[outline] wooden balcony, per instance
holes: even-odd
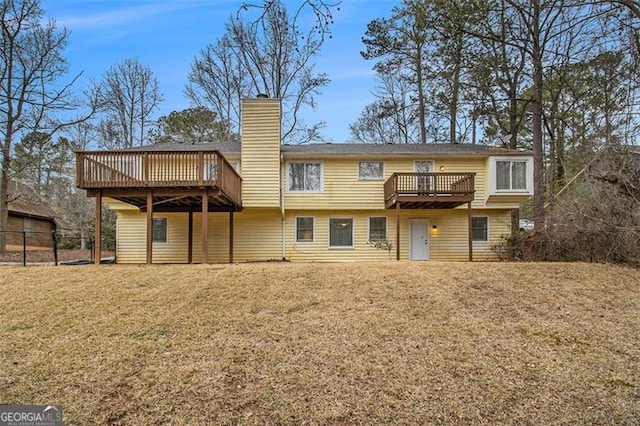
[[[420,209],[447,209],[454,208],[474,200],[474,185],[475,173],[395,173],[384,183],[385,203],[385,208]]]
[[[76,152],[77,167],[76,184],[79,188],[86,189],[90,196],[98,194],[117,199],[137,206],[144,210],[147,202],[147,194],[152,193],[155,211],[184,211],[201,210],[203,202],[203,193],[208,201],[210,211],[238,211],[242,209],[241,194],[241,178],[219,151],[101,151],[97,152]]]

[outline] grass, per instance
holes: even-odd
[[[390,262],[378,264],[252,264],[197,266],[1,267],[0,277],[0,402],[16,404],[62,404],[66,424],[463,424],[640,424],[640,270],[607,265],[522,263],[424,263]]]

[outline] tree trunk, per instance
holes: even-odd
[[[533,146],[534,176],[534,188],[533,205],[534,219],[537,227],[544,227],[544,221],[545,188],[544,175],[544,160],[542,122],[543,78],[542,51],[540,44],[541,35],[540,26],[540,10],[541,8],[539,0],[533,0],[532,44],[531,51],[533,71],[534,98],[532,104],[532,124]]]
[[[80,230],[80,249],[82,250],[86,250],[87,248],[87,237],[86,232],[84,226],[82,226]]]
[[[512,241],[514,242],[516,241],[515,236],[520,232],[519,221],[520,216],[520,212],[519,208],[514,208],[516,209],[511,209],[511,233]],[[515,249],[514,244],[511,244],[512,253],[510,255],[512,260],[515,260],[516,255],[514,249]]]
[[[549,168],[547,176],[549,180],[547,186],[549,192],[549,196],[553,197],[557,183],[556,182],[556,170],[557,161],[556,163],[557,156],[556,152],[557,142],[556,140],[557,136],[557,123],[555,111],[555,106],[553,106],[546,121],[549,143]]]
[[[8,203],[9,199],[8,197],[9,179],[10,161],[11,161],[8,151],[8,149],[3,149],[3,154],[2,169],[0,179],[0,252],[3,253],[6,251],[6,233],[1,231],[6,231],[8,226]],[[10,141],[5,141],[5,147],[8,148],[10,145]]]
[[[510,134],[509,147],[511,149],[517,149],[518,123],[518,108],[516,91],[516,87],[510,87],[509,92],[509,130]]]
[[[566,182],[565,159],[565,140],[564,125],[560,125],[560,128],[557,134],[557,138],[558,142],[556,149],[556,183],[558,186],[558,190],[565,186]],[[554,193],[556,192],[556,188],[554,188]]]
[[[452,77],[452,89],[450,111],[450,143],[454,144],[457,143],[456,132],[457,116],[460,92],[460,80],[462,56],[463,44],[462,32],[460,31],[456,36],[456,43],[454,71]]]
[[[416,70],[417,68],[418,101],[419,110],[418,112],[419,116],[420,136],[420,143],[426,144],[427,140],[426,129],[426,113],[424,92],[423,81],[423,77],[422,72],[423,72],[421,55],[418,55],[417,65]]]
[[[452,94],[450,108],[450,143],[453,144],[457,143],[456,132],[457,115],[458,107],[459,85],[460,87],[459,76],[460,72],[459,65],[460,64],[456,64],[453,76]]]

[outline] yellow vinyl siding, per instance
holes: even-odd
[[[281,230],[281,215],[279,210],[273,209],[246,209],[239,213],[234,213],[234,262],[276,260],[282,259]],[[229,262],[229,213],[214,213],[209,215],[209,260],[214,263]],[[201,260],[201,214],[194,214],[194,248],[193,261],[198,264]]]
[[[132,210],[138,213],[139,207],[117,200],[112,198],[106,197],[103,198],[103,202],[109,209],[118,211],[121,210]]]
[[[146,213],[128,210],[119,210],[117,218],[117,234],[116,241],[117,249],[116,254],[118,263],[146,263]],[[167,217],[167,223],[168,239],[167,243],[153,243],[153,263],[187,263],[188,221],[187,213],[158,213],[153,217]]]
[[[371,159],[365,157],[345,159],[311,157],[307,159],[297,159],[293,161],[323,162],[323,187],[321,192],[311,193],[289,191],[288,173],[289,161],[286,161],[284,182],[285,198],[285,205],[287,209],[360,209],[364,210],[379,209],[384,207],[384,182],[395,172],[414,172],[414,160],[433,160],[436,173],[442,165],[445,172],[476,172],[475,183],[476,193],[472,208],[483,208],[486,191],[486,177],[487,171],[486,158],[457,159],[453,158],[394,158],[381,160]],[[365,180],[359,179],[359,161],[384,161],[384,179],[378,180]]]
[[[382,261],[396,258],[396,233],[395,210],[315,210],[296,210],[286,212],[286,258],[295,261]],[[402,210],[400,218],[400,237],[401,259],[408,260],[410,249],[410,219],[429,219],[429,256],[431,260],[454,261],[466,261],[468,257],[468,221],[466,211],[458,210]],[[276,209],[253,209],[234,214],[234,260],[239,262],[248,261],[277,260],[282,258],[280,211]],[[146,259],[146,214],[128,210],[118,211],[117,244],[118,263],[144,263]],[[168,217],[168,242],[153,244],[153,263],[186,263],[188,248],[188,215],[184,213],[158,213],[154,217]],[[473,216],[488,216],[489,242],[474,242],[474,260],[488,260],[497,258],[490,246],[502,243],[501,236],[510,234],[510,210],[473,210]],[[229,213],[210,213],[209,218],[209,260],[215,263],[223,263],[229,261]],[[352,218],[354,233],[353,248],[329,248],[329,218]],[[368,245],[369,217],[387,217],[387,239],[393,243],[391,252]],[[314,217],[314,242],[295,243],[295,217]],[[193,263],[201,262],[201,215],[194,212],[193,235]],[[437,231],[432,230],[433,225],[437,225]]]
[[[288,210],[286,216],[286,257],[293,261],[380,261],[396,259],[396,221],[395,210],[370,210],[366,211],[350,210]],[[454,261],[468,261],[468,218],[466,210],[402,210],[400,217],[400,238],[401,260],[408,260],[410,256],[410,219],[429,219],[429,255],[431,260]],[[510,211],[490,210],[473,210],[473,216],[487,216],[489,224],[489,242],[473,242],[474,260],[489,260],[497,258],[491,249],[491,245],[500,244],[502,235],[510,234]],[[352,218],[354,231],[353,248],[329,248],[329,218]],[[387,216],[387,238],[393,245],[390,255],[388,251],[376,248],[368,244],[369,217],[380,217]],[[314,217],[314,242],[295,242],[295,217]],[[437,231],[433,230],[432,225],[437,225]]]
[[[234,261],[248,261],[282,259],[280,210],[271,209],[247,209],[242,212],[234,214]],[[146,213],[130,210],[122,210],[118,212],[117,235],[117,263],[146,263]],[[188,213],[156,213],[153,217],[167,217],[168,243],[153,243],[153,263],[186,263],[188,259]],[[229,213],[210,213],[208,233],[210,262],[218,263],[229,262]],[[202,257],[201,234],[201,213],[193,213],[193,263],[200,263]]]
[[[242,201],[244,207],[279,207],[280,203],[280,103],[278,99],[245,99],[242,103],[242,179]]]
[[[448,214],[444,211],[429,215],[430,220],[429,226],[437,225],[437,232],[430,228],[430,259],[448,261],[468,261],[468,219],[466,211],[457,210],[452,214]],[[489,260],[498,258],[490,248],[502,242],[501,236],[510,234],[510,211],[490,210],[474,210],[471,216],[488,216],[489,242],[473,241],[473,260]],[[407,254],[409,249],[407,244]]]
[[[318,211],[298,210],[296,211],[288,211],[286,217],[286,252],[287,258],[293,261],[324,261],[391,260],[387,251],[377,249],[367,244],[369,224],[368,220],[369,216],[387,216],[387,238],[391,237],[391,219],[388,212],[382,210],[360,211],[347,211],[343,210],[331,211],[322,210]],[[329,222],[330,218],[353,218],[354,248],[329,248]],[[314,217],[314,232],[315,240],[311,242],[295,242],[295,223],[296,217],[306,217],[309,216]],[[395,259],[395,245],[392,254],[392,259]]]

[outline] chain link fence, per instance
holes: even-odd
[[[11,264],[21,264],[25,266],[29,264],[52,264],[57,265],[61,263],[93,263],[95,258],[93,238],[83,238],[76,234],[66,234],[50,231],[0,231],[4,235],[6,244],[6,252],[0,252],[0,263]],[[102,243],[102,251],[103,259],[111,260],[115,252],[115,239],[103,238]]]

